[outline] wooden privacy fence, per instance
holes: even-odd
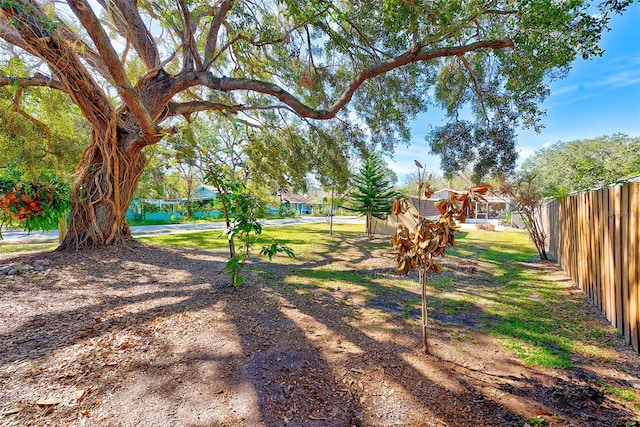
[[[542,208],[542,223],[547,235],[549,255],[557,260],[560,265],[586,294],[594,304],[628,341],[636,351],[640,351],[640,181],[569,196],[559,201],[552,201]]]

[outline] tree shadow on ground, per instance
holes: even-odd
[[[62,300],[52,300],[49,311],[28,316],[0,336],[6,346],[0,350],[0,371],[3,388],[13,381],[7,374],[21,363],[41,364],[84,342],[100,344],[109,337],[127,332],[129,341],[109,343],[109,353],[127,353],[126,362],[110,368],[110,359],[100,359],[86,368],[94,375],[112,369],[109,382],[85,374],[58,379],[82,387],[94,387],[84,404],[104,402],[94,424],[115,418],[118,425],[160,424],[201,425],[300,425],[304,426],[393,425],[444,423],[452,425],[522,425],[534,410],[544,414],[559,414],[576,420],[577,425],[613,425],[634,415],[621,409],[590,406],[591,398],[570,406],[571,388],[587,387],[580,377],[558,380],[553,372],[540,372],[534,377],[523,377],[521,364],[513,358],[497,357],[490,365],[469,353],[452,353],[450,347],[459,344],[439,325],[433,328],[435,348],[432,356],[421,355],[419,331],[412,313],[401,317],[386,305],[396,297],[413,304],[420,295],[399,286],[381,285],[376,279],[389,273],[386,268],[358,268],[358,264],[373,256],[371,250],[353,251],[346,260],[332,249],[328,258],[296,264],[290,269],[256,263],[248,274],[248,283],[240,288],[230,288],[219,252],[145,247],[133,252],[104,250],[83,254],[84,266],[72,265],[53,287],[43,286],[45,296],[65,290],[75,305],[66,308]],[[344,280],[369,292],[363,303],[355,306],[323,287],[308,282],[292,288],[285,280],[292,270],[298,276],[321,281]],[[433,311],[456,317],[465,309],[441,297],[432,297]],[[355,266],[345,276],[325,270],[328,265],[347,261]],[[75,289],[58,285],[72,278],[85,277],[87,283]],[[77,410],[67,407],[58,410],[68,418],[84,408],[79,404]],[[361,316],[361,309],[380,314],[378,319]],[[265,270],[274,275],[267,281],[255,274]],[[34,406],[21,416],[39,414]],[[473,316],[480,318],[484,312],[478,307]],[[581,395],[598,397],[585,388]],[[509,396],[518,398],[519,404],[509,403]]]

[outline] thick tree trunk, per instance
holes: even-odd
[[[132,239],[130,229],[126,222],[126,212],[136,189],[139,179],[146,164],[146,159],[139,146],[129,141],[125,144],[124,136],[116,131],[115,119],[109,128],[103,130],[93,129],[92,142],[85,151],[76,170],[76,182],[72,197],[71,213],[68,233],[57,250],[78,250],[92,247],[122,244]]]

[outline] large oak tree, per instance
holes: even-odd
[[[221,119],[232,117],[238,124],[266,129],[279,122],[297,123],[301,130],[322,127],[316,121],[330,120],[355,135],[365,131],[375,143],[409,139],[408,120],[434,102],[446,108],[453,122],[448,131],[442,133],[453,147],[466,156],[478,149],[472,144],[479,141],[482,151],[497,149],[506,154],[482,159],[484,165],[513,163],[513,134],[507,130],[518,124],[538,126],[540,113],[536,105],[548,94],[548,80],[565,71],[578,54],[585,57],[600,53],[597,44],[612,11],[622,11],[630,2],[609,0],[598,6],[579,0],[352,0],[135,0],[72,0],[64,1],[0,0],[0,36],[10,47],[3,54],[31,58],[31,76],[0,75],[0,86],[20,88],[38,85],[67,93],[91,125],[93,134],[78,166],[69,232],[60,248],[79,248],[122,243],[131,237],[124,216],[145,164],[144,147],[155,144],[172,131],[178,120],[204,110],[219,110]],[[457,114],[470,105],[477,121],[460,123]],[[457,140],[455,129],[461,129],[464,139]]]

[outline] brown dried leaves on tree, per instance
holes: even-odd
[[[396,257],[396,271],[400,274],[407,274],[415,268],[424,267],[429,272],[440,273],[441,267],[435,258],[443,256],[447,245],[454,246],[455,242],[454,232],[460,229],[456,222],[465,222],[468,217],[474,214],[476,202],[486,201],[483,196],[489,191],[491,187],[483,184],[471,188],[464,194],[451,193],[449,198],[436,202],[436,206],[441,215],[435,220],[431,220],[420,215],[413,214],[417,225],[410,231],[404,224],[398,224],[396,232],[391,239],[392,246],[397,250]],[[396,199],[392,205],[392,214],[399,215],[406,213],[410,207],[406,199]],[[428,199],[434,194],[430,185],[424,185],[425,189],[424,196]]]

